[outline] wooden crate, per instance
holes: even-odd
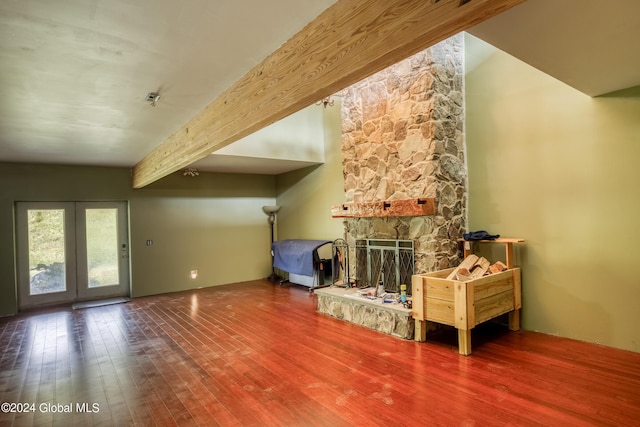
[[[412,287],[413,305],[412,314],[415,321],[415,340],[420,341],[426,341],[426,320],[456,327],[458,331],[459,353],[468,356],[471,352],[471,329],[481,323],[509,312],[509,330],[519,330],[519,311],[521,307],[521,273],[519,268],[512,268],[502,272],[467,281],[447,280],[447,276],[455,269],[452,268],[435,272],[412,276]]]

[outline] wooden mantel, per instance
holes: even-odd
[[[191,164],[230,144],[377,72],[449,37],[516,6],[526,0],[338,0],[287,42],[256,66],[133,167],[133,188],[140,188]]]
[[[435,198],[415,198],[413,199],[405,199],[388,201],[353,203],[349,203],[332,206],[331,211],[333,218],[362,218],[385,217],[400,217],[423,216],[435,214]]]

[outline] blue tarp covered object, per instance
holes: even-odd
[[[314,262],[318,261],[317,254],[315,250],[319,247],[331,242],[332,241],[318,240],[287,239],[273,242],[272,246],[274,267],[287,272],[297,274],[308,276],[313,276]]]

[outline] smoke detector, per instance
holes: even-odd
[[[151,106],[155,108],[156,104],[160,98],[160,94],[156,92],[151,92],[146,95],[145,101],[150,103]]]

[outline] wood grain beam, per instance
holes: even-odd
[[[248,135],[405,58],[525,1],[521,0],[339,0],[308,25],[234,84],[133,167],[133,188],[141,188],[204,157],[219,149]]]

